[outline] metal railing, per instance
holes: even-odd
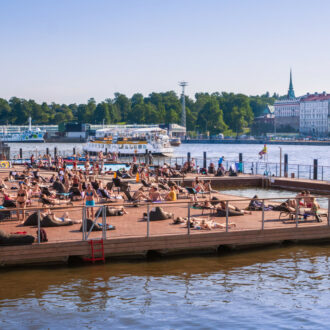
[[[300,218],[305,218],[305,215],[315,217],[315,213],[311,212],[304,214],[300,213],[300,207],[299,203],[302,199],[301,198],[283,197],[276,198],[262,198],[258,199],[261,210],[254,213],[256,217],[250,221],[261,222],[259,229],[262,231],[267,229],[265,225],[267,221],[287,221],[294,220],[293,224],[298,228]],[[88,207],[80,205],[76,206],[58,206],[49,208],[52,212],[56,212],[66,210],[81,210],[82,220],[81,226],[82,232],[81,241],[87,241],[90,237],[90,235],[99,218],[101,218],[101,224],[102,228],[101,235],[103,240],[111,239],[111,235],[107,235],[107,219],[114,219],[106,216],[106,207],[110,205],[116,207],[118,206],[131,207],[131,203],[110,203],[106,204],[98,204],[94,206],[100,209],[97,211],[91,227],[87,230],[87,220],[86,211]],[[171,207],[171,208],[183,206],[187,209],[186,226],[186,235],[191,235],[191,225],[194,220],[194,216],[191,211],[194,210],[194,203],[190,201],[176,202],[149,203],[143,202],[139,203],[139,207],[146,208],[147,214],[146,220],[145,235],[142,230],[141,234],[134,233],[134,236],[150,238],[152,236],[151,231],[152,227],[151,222],[150,215],[153,208],[158,206],[163,207]],[[285,220],[285,218],[267,219],[266,202],[271,202],[275,205],[279,205],[281,201],[290,200],[296,200],[296,206],[295,211],[287,212],[289,219]],[[236,219],[238,218],[230,215],[231,209],[230,203],[238,203],[251,202],[252,198],[233,198],[231,199],[224,199],[220,200],[225,204],[225,222],[222,227],[226,233],[230,232],[230,227],[229,219],[233,217]],[[41,214],[46,208],[34,207],[28,207],[26,208],[13,208],[1,209],[0,212],[9,212],[16,213],[24,210],[25,212],[29,211],[37,212],[38,219],[37,226],[37,236],[36,243],[41,244]],[[327,209],[326,213],[327,221],[323,226],[330,226],[330,196],[319,197],[325,201],[323,209]],[[213,209],[207,209],[211,214],[206,214],[198,215],[200,222],[203,218],[207,221],[217,216],[212,213]],[[158,235],[166,235],[171,234],[178,235],[178,230],[169,232],[156,233]],[[258,226],[254,225],[249,228],[239,229],[239,231],[252,230],[258,230]],[[112,237],[127,237],[124,232],[120,235],[112,235]],[[134,215],[134,219],[128,221],[138,220],[139,218]],[[76,241],[80,239],[76,237],[71,238]],[[5,221],[13,221],[12,218]],[[198,212],[203,209],[197,208]],[[217,202],[212,200],[209,202]],[[94,234],[93,239],[96,238]],[[273,226],[271,228],[277,228]],[[64,240],[69,241],[70,239]],[[260,218],[261,211],[261,220]]]

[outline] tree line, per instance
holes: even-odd
[[[108,98],[98,104],[94,98],[90,98],[87,103],[66,105],[54,103],[48,104],[44,102],[40,104],[32,100],[13,97],[8,100],[0,98],[0,124],[27,125],[28,117],[32,116],[33,124],[58,124],[72,122],[99,124],[116,124],[120,123],[135,124],[181,123],[181,97],[173,91],[160,93],[152,93],[147,96],[137,93],[130,98],[120,93],[115,93],[113,98]],[[231,134],[240,133],[252,124],[254,117],[260,116],[267,104],[273,104],[278,95],[270,96],[268,92],[262,95],[252,96],[223,92],[217,93],[195,93],[195,100],[185,95],[186,113],[186,125],[188,131],[203,133],[208,132],[212,135],[220,133]]]

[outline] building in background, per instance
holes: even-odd
[[[275,128],[274,106],[268,104],[262,112],[260,116],[254,118],[254,120],[251,129],[254,135],[262,135],[267,133],[274,132]]]
[[[295,132],[299,131],[300,125],[300,98],[296,98],[293,87],[292,78],[292,73],[290,69],[290,79],[288,93],[286,98],[281,100],[277,100],[274,104],[274,111],[275,117],[274,128],[274,132]]]
[[[314,94],[308,94],[300,100],[300,133],[305,135],[320,136],[328,136],[330,131],[329,125],[330,125],[329,119],[330,111],[330,94],[324,92],[321,94],[316,93]]]

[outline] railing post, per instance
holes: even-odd
[[[82,238],[83,242],[85,240],[86,224],[86,211],[85,206],[83,206],[82,211]]]
[[[264,230],[264,200],[262,200],[262,230]]]
[[[278,176],[278,172],[277,163],[275,165],[276,170],[275,168],[276,176],[277,177]]]
[[[188,201],[188,214],[187,229],[187,234],[190,235],[190,204]]]
[[[318,160],[316,159],[314,159],[313,164],[313,180],[317,180],[318,178]]]
[[[41,241],[40,236],[40,222],[41,220],[40,215],[40,211],[39,209],[37,213],[38,217],[38,243],[39,245]]]
[[[309,179],[311,179],[311,165],[309,165]]]
[[[299,203],[299,198],[297,198],[296,201],[296,214],[295,215],[296,219],[295,217],[296,223],[296,227],[298,227],[298,221],[299,223],[298,218]]]
[[[297,176],[299,180],[300,174],[300,166],[298,163]]]
[[[324,173],[323,172],[324,166],[321,167],[322,181],[324,180],[324,176],[323,175]]]
[[[103,205],[102,212],[102,239],[105,240],[106,240],[107,233],[106,230],[107,230],[106,225],[107,227],[106,220],[106,207],[107,206]]]
[[[228,201],[226,201],[226,232],[228,232],[229,220],[229,214]]]
[[[147,208],[147,236],[149,239],[150,235],[150,207],[148,203]]]

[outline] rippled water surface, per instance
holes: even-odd
[[[208,329],[212,328],[263,329],[275,328],[290,329],[327,329],[330,325],[330,311],[329,245],[321,246],[299,246],[267,249],[222,255],[159,260],[146,262],[112,263],[83,267],[2,270],[0,274],[0,329],[31,328],[135,328],[184,329],[199,328]]]

